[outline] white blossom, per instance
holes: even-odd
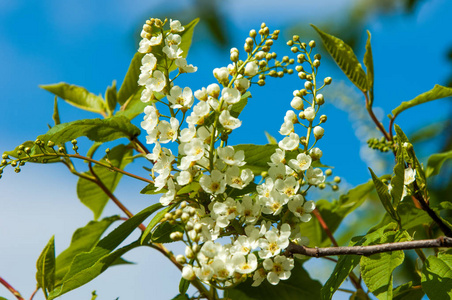
[[[236,118],[231,116],[229,111],[228,110],[224,110],[220,115],[219,120],[222,126],[227,129],[233,130],[241,126],[241,122],[240,120]]]

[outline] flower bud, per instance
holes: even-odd
[[[179,241],[183,239],[183,233],[178,231],[174,232],[173,231],[170,235],[170,238],[174,241]]]
[[[332,78],[330,77],[326,77],[324,80],[325,85],[328,85],[332,83]]]
[[[230,59],[232,62],[237,62],[239,57],[239,56],[238,52],[233,52],[232,54],[231,52]]]
[[[249,76],[253,76],[257,74],[259,69],[259,66],[255,63],[257,62],[248,62],[245,66],[245,75]]]
[[[302,110],[304,108],[304,104],[302,98],[298,97],[294,97],[291,102],[290,104],[292,108],[296,109],[297,110]]]
[[[265,54],[266,55],[264,51],[259,51],[255,54],[255,58],[258,60],[261,60],[265,58]]]
[[[2,159],[6,160],[7,159],[10,157],[5,153],[2,154]]]
[[[294,41],[290,40],[289,41],[288,40],[286,44],[291,47],[292,45],[293,47],[293,42]]]
[[[218,97],[220,93],[220,88],[218,84],[214,83],[215,84],[210,84],[207,88],[207,94],[215,98],[219,98]]]
[[[198,233],[202,231],[202,224],[200,223],[196,223],[194,226],[194,230]]]
[[[334,178],[334,182],[336,183],[340,183],[341,182],[341,178],[339,176],[335,176]]]
[[[327,116],[325,115],[321,115],[320,117],[320,121],[321,123],[325,123],[327,120]]]
[[[321,60],[321,54],[315,54],[314,57],[314,59],[319,60]]]
[[[316,47],[316,42],[313,40],[312,39],[309,43],[309,47],[313,48]]]
[[[319,126],[315,126],[313,130],[314,134],[314,137],[318,140],[322,138],[324,134],[324,130],[323,128]]]
[[[306,82],[305,82],[304,86],[306,90],[311,90],[313,86],[312,82],[308,81]]]
[[[323,153],[318,147],[315,147],[310,150],[310,155],[313,160],[318,160],[322,157]]]
[[[299,54],[297,57],[298,64],[299,63],[303,63],[305,60],[305,55],[303,54]]]
[[[297,35],[293,35],[293,38],[292,39],[294,42],[299,41],[299,36]]]
[[[186,223],[190,218],[189,214],[188,214],[184,212],[183,214],[182,212],[181,218],[182,222]]]
[[[196,277],[195,272],[194,274],[193,267],[191,265],[187,265],[183,267],[182,272],[182,277],[185,279],[190,281],[195,279]]]
[[[294,53],[296,53],[300,50],[298,48],[294,46],[294,47],[291,48],[291,51]]]
[[[324,103],[324,98],[323,94],[317,94],[315,100],[316,98],[316,103],[319,105],[323,105]]]
[[[304,116],[307,120],[311,122],[312,121],[315,119],[316,113],[314,108],[313,107],[309,107],[304,110]]]
[[[252,29],[251,31],[250,29],[249,35],[251,38],[255,38],[257,35],[257,34],[256,30]]]
[[[299,72],[298,75],[299,78],[303,80],[304,79],[306,78],[306,73],[304,72]]]
[[[317,68],[320,66],[320,60],[314,60],[313,62],[313,66]]]
[[[185,256],[184,256],[180,254],[176,256],[176,261],[180,264],[185,264],[187,262]]]

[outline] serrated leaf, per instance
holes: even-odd
[[[77,229],[74,233],[69,247],[59,254],[56,258],[56,263],[57,267],[55,275],[55,284],[59,285],[64,276],[67,272],[74,257],[79,253],[91,251],[100,239],[102,235],[112,223],[120,219],[119,215],[106,218],[99,221],[91,221],[83,227]]]
[[[452,254],[446,254],[438,253],[438,257],[433,256],[429,256],[424,263],[421,276],[422,276],[421,281],[422,287],[425,292],[430,299],[452,299]]]
[[[125,137],[130,139],[139,135],[141,131],[126,118],[122,116],[116,116],[106,119],[87,119],[74,121],[72,122],[59,124],[50,129],[47,133],[38,137],[43,142],[52,141],[56,144],[62,144],[82,136],[86,136],[91,140],[97,142],[106,142]]]
[[[153,243],[171,243],[175,241],[170,238],[170,234],[174,232],[184,232],[184,228],[179,224],[173,224],[173,225],[168,222],[164,222],[160,224],[159,224],[152,233],[151,239]]]
[[[236,152],[242,150],[244,151],[246,164],[244,167],[249,169],[256,175],[261,175],[261,172],[268,171],[269,167],[270,166],[266,163],[270,161],[270,157],[275,151],[275,149],[279,146],[275,145],[265,145],[243,144],[234,146],[234,149]]]
[[[147,226],[145,230],[142,234],[140,241],[141,244],[146,244],[151,239],[152,235],[150,234],[157,224],[162,220],[166,213],[170,211],[174,206],[170,205],[159,211],[152,219]],[[164,207],[160,205],[160,208]]]
[[[42,289],[47,299],[47,291],[53,291],[55,284],[55,270],[56,266],[55,261],[55,254],[54,237],[53,235],[41,253],[37,261],[37,272],[36,274],[37,286]]]
[[[369,31],[367,31],[368,37],[368,38],[366,42],[366,52],[365,52],[363,61],[365,66],[366,66],[367,76],[367,86],[369,91],[370,101],[370,106],[372,106],[373,100],[373,96],[374,76],[373,57],[372,53],[371,42],[371,35]]]
[[[142,88],[137,84],[141,71],[140,69],[141,65],[141,61],[144,56],[144,54],[137,52],[134,56],[132,60],[123,82],[118,93],[118,101],[120,105],[124,105],[128,99],[132,96],[138,96],[138,100],[139,100]],[[186,57],[188,53],[190,47],[194,29],[199,20],[200,19],[196,19],[184,26],[185,30],[179,34],[181,37],[181,42],[178,47],[183,51],[182,53],[182,57]],[[158,59],[158,67],[164,63],[164,59],[162,59],[162,46],[153,46],[152,52]],[[171,71],[177,68],[174,63],[170,70]]]
[[[282,280],[276,285],[272,285],[266,280],[258,287],[252,287],[253,280],[249,279],[236,287],[228,290],[228,296],[230,299],[251,300],[264,300],[287,299],[304,299],[315,300],[320,299],[320,292],[321,286],[320,282],[311,278],[299,261],[295,260],[295,266],[291,271],[291,277],[287,280]]]
[[[365,92],[368,90],[367,79],[366,75],[362,67],[353,51],[353,49],[343,41],[340,39],[324,32],[315,26],[311,24],[311,25],[317,32],[320,36],[326,49],[344,73],[351,81],[354,85],[358,87],[361,91]]]
[[[41,148],[35,145],[33,141],[27,141],[21,144],[26,148],[28,147],[31,149],[30,156],[32,156],[32,158],[31,159],[27,159],[28,162],[37,163],[52,163],[59,162],[62,160],[58,157],[45,155],[45,151],[44,153]],[[18,145],[14,150],[10,151],[5,151],[4,153],[12,157],[16,158],[20,158],[24,159],[29,157],[27,155],[21,151],[23,153],[19,156],[18,152],[20,149]],[[50,150],[51,151],[49,147],[48,150]]]
[[[445,161],[452,159],[452,150],[450,150],[450,151],[442,153],[438,153],[431,155],[428,159],[426,171],[425,173],[427,178],[428,177],[434,176],[438,174],[439,174],[441,168]]]
[[[89,208],[93,212],[95,221],[99,218],[103,210],[109,199],[108,195],[95,183],[86,179],[80,177],[77,183],[77,195],[81,202]],[[109,164],[123,170],[128,164],[132,162],[133,150],[131,146],[120,144],[112,149],[101,161],[101,162]],[[93,170],[108,190],[113,193],[122,177],[122,173],[112,171],[102,166],[94,165]],[[85,172],[86,175],[91,175],[91,172]],[[107,162],[107,156],[109,162]]]
[[[404,160],[403,149],[402,147],[398,147],[396,158],[397,162],[393,169],[394,175],[391,179],[391,184],[392,188],[391,193],[393,206],[396,210],[398,205],[402,198],[404,187],[405,164]]]
[[[322,288],[321,291],[322,300],[330,300],[335,292],[337,290],[352,271],[358,264],[361,258],[360,256],[356,255],[343,255],[345,256],[340,256],[338,262],[335,267],[330,277]],[[397,226],[394,222],[386,225],[382,226],[374,231],[368,232],[365,236],[353,238],[349,245],[350,246],[364,246],[371,245],[379,241],[385,232],[394,230]]]
[[[403,102],[396,108],[392,112],[393,116],[392,119],[394,119],[402,112],[412,107],[431,101],[443,98],[452,96],[452,88],[446,87],[439,85],[435,85],[434,88],[429,91],[419,95],[413,99],[409,101]]]
[[[53,299],[81,286],[90,281],[99,275],[104,271],[114,262],[126,252],[141,245],[138,241],[114,251],[140,224],[154,212],[160,208],[161,204],[154,204],[140,212],[120,225],[104,238],[100,240],[98,244],[89,252],[84,252],[77,255],[72,262],[69,270],[64,277],[60,285],[55,288],[49,296],[49,300]]]
[[[94,95],[84,88],[79,86],[69,84],[61,82],[57,84],[45,85],[40,85],[41,88],[50,92],[64,100],[70,104],[81,109],[97,113],[104,115],[105,104],[102,97]]]
[[[366,285],[373,294],[380,300],[389,300],[393,298],[392,292],[393,292],[393,270],[402,263],[404,259],[404,252],[400,250],[398,251],[394,251],[375,254],[368,256],[361,256],[360,263],[361,275]],[[378,244],[399,242],[406,240],[406,232],[393,232],[384,233],[378,241]]]
[[[397,214],[392,205],[391,197],[389,193],[388,188],[375,174],[372,170],[373,169],[369,168],[378,195],[381,202],[388,213],[393,219],[399,222],[400,220],[399,216]]]
[[[108,109],[110,112],[110,113],[114,111],[118,102],[117,101],[117,92],[116,83],[115,79],[112,83],[112,86],[107,87],[105,94],[105,97]]]

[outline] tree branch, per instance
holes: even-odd
[[[300,254],[312,257],[337,256],[338,255],[362,255],[367,256],[379,253],[401,250],[406,250],[424,248],[435,248],[439,247],[452,248],[452,238],[443,236],[436,239],[421,240],[382,244],[378,245],[362,246],[341,247],[311,248],[290,243],[286,249],[287,255],[296,254]]]
[[[5,287],[19,300],[24,300],[24,299],[18,291],[14,288],[7,282],[1,277],[0,278],[0,284],[1,284]]]

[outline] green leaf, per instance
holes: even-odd
[[[243,144],[234,146],[234,149],[236,152],[242,150],[244,151],[246,164],[244,167],[249,169],[256,175],[261,175],[261,172],[268,171],[269,167],[267,163],[270,161],[270,157],[275,151],[275,149],[279,146],[275,145],[271,145],[269,144],[265,145]]]
[[[378,195],[381,202],[388,213],[392,218],[398,222],[400,222],[400,218],[397,214],[392,205],[391,201],[391,197],[388,191],[388,187],[378,178],[372,170],[373,169],[369,168]]]
[[[47,299],[47,291],[53,291],[55,284],[55,254],[54,237],[53,235],[41,253],[37,261],[37,272],[36,274],[37,286],[43,290]]]
[[[54,101],[54,109],[52,117],[53,120],[55,125],[57,125],[61,123],[60,120],[58,106],[58,98],[59,97],[55,96]]]
[[[328,34],[322,31],[315,26],[311,24],[311,25],[317,32],[320,36],[326,49],[344,73],[351,81],[354,85],[358,87],[361,91],[365,92],[368,90],[367,79],[366,75],[362,67],[353,51],[353,49],[343,41],[338,38]]]
[[[398,251],[394,251],[375,254],[368,256],[362,256],[360,260],[361,274],[366,285],[369,289],[378,299],[383,300],[392,299],[393,285],[393,278],[392,274],[395,268],[404,262],[404,252],[400,250]],[[407,232],[397,232],[393,231],[383,234],[378,242],[379,244],[400,242],[406,240]]]
[[[110,113],[114,111],[116,107],[117,103],[117,93],[116,82],[115,79],[112,83],[112,86],[107,87],[105,94],[105,97],[108,109]]]
[[[120,105],[124,105],[128,99],[134,96],[135,99],[136,95],[139,101],[142,88],[137,84],[141,71],[140,69],[141,65],[141,61],[144,55],[144,54],[137,52],[134,56],[132,60],[123,82],[118,93],[118,101]],[[180,34],[181,38],[181,42],[179,46],[182,51],[183,49],[182,57],[186,57],[191,44],[194,28],[199,21],[199,19],[196,19],[184,26],[185,30]],[[157,46],[153,47],[152,52],[157,58],[158,63],[158,67],[162,68],[161,67],[164,62],[162,51],[163,47],[161,46]],[[174,70],[178,67],[174,63],[170,70],[170,71]]]
[[[340,256],[338,262],[335,267],[330,277],[322,288],[321,290],[322,300],[330,300],[335,292],[337,290],[352,271],[358,264],[361,258],[360,256],[356,255],[343,255],[345,256]],[[374,244],[381,239],[385,232],[390,232],[394,230],[397,226],[394,222],[389,224],[385,225],[372,232],[368,232],[365,236],[361,237],[354,237],[348,246],[365,246]]]
[[[162,220],[166,213],[170,211],[174,206],[170,205],[159,211],[152,219],[147,226],[140,239],[141,244],[146,244],[152,236],[150,233],[158,223]],[[163,207],[160,204],[160,208]]]
[[[420,300],[423,298],[424,294],[423,290],[419,287],[414,288],[412,283],[411,281],[407,283],[399,286],[393,290],[393,300]]]
[[[91,119],[79,120],[67,123],[60,124],[53,127],[44,135],[37,137],[44,142],[52,141],[56,144],[61,144],[72,140],[82,136],[86,136],[91,140],[97,142],[106,142],[125,137],[130,139],[139,135],[141,131],[126,118],[122,116],[118,117],[115,116],[107,119]]]
[[[331,202],[322,199],[316,202],[316,206],[331,232],[334,233],[341,223],[344,218],[350,213],[359,207],[367,198],[369,194],[373,189],[373,185],[372,181],[367,181],[369,182],[360,185],[350,190],[345,194],[341,195],[338,200],[334,200]],[[303,235],[308,237],[310,241],[310,246],[315,247],[329,246],[331,243],[328,237],[320,225],[317,219],[313,218],[308,222],[300,224],[300,231],[303,232]]]
[[[367,86],[369,90],[370,98],[370,106],[372,106],[373,100],[373,95],[374,75],[373,58],[371,44],[371,35],[369,31],[367,31],[368,37],[366,44],[366,52],[365,52],[363,61],[367,71]]]
[[[21,144],[22,145],[26,148],[28,148],[27,147],[31,149],[30,155],[33,158],[29,159],[28,160],[28,155],[25,154],[24,151],[20,151],[23,153],[20,155],[18,153],[20,145],[13,150],[11,151],[5,151],[4,153],[12,157],[25,159],[26,157],[28,162],[37,163],[52,163],[59,162],[62,160],[58,157],[52,156],[46,156],[45,154],[40,147],[36,146],[33,141],[27,141]]]
[[[184,228],[179,224],[175,224],[173,225],[168,222],[163,222],[158,225],[152,233],[151,238],[152,242],[155,243],[171,243],[175,241],[170,238],[170,234],[174,232],[184,232]]]
[[[190,299],[187,294],[179,294],[175,297],[171,299],[173,300],[190,300]]]
[[[179,291],[181,295],[185,295],[190,285],[190,281],[187,280],[183,278],[181,278],[179,285]]]
[[[82,87],[61,82],[62,83],[47,85],[40,85],[41,88],[48,91],[61,98],[70,104],[81,109],[97,113],[104,115],[105,107],[105,103],[102,98],[91,93],[89,91]]]
[[[419,95],[413,99],[409,101],[403,102],[396,108],[392,112],[393,115],[392,119],[394,119],[402,112],[412,107],[431,101],[443,98],[452,96],[452,88],[442,86],[438,85],[435,85],[434,88],[429,91]]]
[[[290,278],[287,280],[281,280],[276,286],[272,285],[266,280],[258,287],[252,287],[253,280],[249,279],[245,282],[240,284],[236,287],[228,290],[228,296],[230,299],[251,300],[264,300],[287,299],[304,299],[315,300],[320,299],[320,292],[321,286],[320,282],[311,278],[299,261],[295,260],[295,267],[292,269]]]
[[[445,161],[449,160],[447,159],[452,159],[452,150],[443,153],[439,153],[431,155],[428,159],[426,171],[426,177],[430,177],[439,174],[441,168]]]
[[[49,300],[53,299],[85,284],[99,275],[104,271],[121,256],[128,251],[140,245],[139,240],[115,251],[114,251],[140,224],[154,212],[162,206],[158,203],[151,206],[145,209],[126,221],[101,240],[90,252],[84,252],[77,255],[72,262],[69,270],[64,277],[61,284],[53,290],[50,295]]]
[[[403,148],[402,147],[398,147],[398,152],[397,150],[396,158],[397,162],[393,170],[393,171],[395,175],[392,177],[391,181],[392,191],[391,189],[391,194],[393,201],[393,206],[396,210],[398,205],[402,198],[404,186],[405,163],[404,160],[403,152]]]
[[[278,144],[277,140],[267,132],[266,131],[264,132],[267,138],[268,143],[271,144]]]
[[[452,299],[452,255],[446,254],[438,253],[438,257],[433,256],[429,256],[423,265],[421,283],[423,289],[429,298],[430,299]]]
[[[56,263],[57,267],[55,275],[55,284],[59,285],[64,276],[69,270],[70,265],[74,257],[79,253],[91,251],[100,239],[102,235],[112,223],[120,219],[119,215],[111,217],[105,218],[99,221],[91,221],[83,227],[77,229],[74,233],[69,247],[58,255],[56,259]]]
[[[79,178],[77,185],[77,195],[81,202],[85,205],[93,212],[95,221],[99,218],[103,210],[109,199],[108,195],[95,183],[83,178]],[[133,150],[129,145],[120,144],[112,149],[101,161],[101,162],[112,165],[123,170],[128,164],[132,162]],[[100,180],[107,188],[111,192],[113,193],[122,177],[122,173],[115,172],[102,166],[94,165],[93,170]],[[90,175],[90,172],[85,172],[85,174]]]
[[[251,98],[251,93],[248,91],[242,95],[240,101],[232,105],[231,109],[230,110],[231,116],[238,118],[241,112],[242,112],[248,101],[248,98]]]
[[[166,188],[165,190],[164,188],[158,191],[155,190],[157,189],[153,183],[150,183],[144,188],[139,192],[142,194],[149,194],[153,195],[158,194],[163,194],[167,192]]]

